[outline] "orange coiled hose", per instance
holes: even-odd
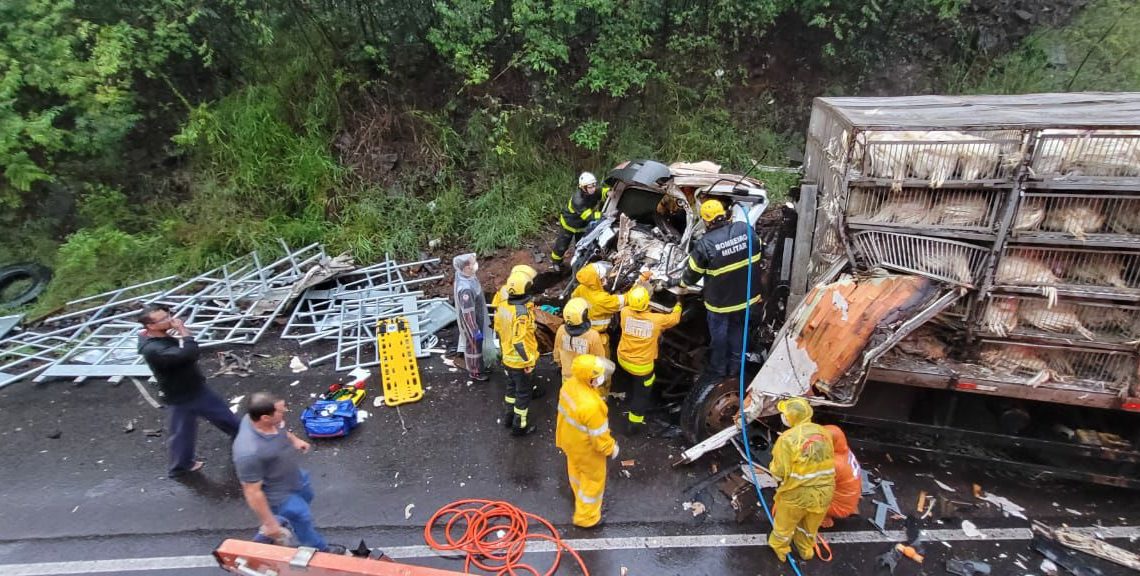
[[[579,554],[563,541],[558,531],[547,520],[518,508],[507,502],[476,499],[463,499],[451,503],[435,512],[423,530],[425,542],[433,549],[443,551],[461,551],[466,554],[464,570],[470,574],[472,566],[499,576],[504,575],[515,576],[528,573],[534,576],[551,576],[557,571],[563,552],[567,552],[576,560],[584,575],[590,575]],[[523,561],[528,541],[549,541],[555,544],[555,559],[545,575]],[[444,542],[438,542],[432,532],[438,523],[442,525]],[[549,534],[529,532],[532,523],[545,527]]]

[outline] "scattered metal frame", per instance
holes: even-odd
[[[258,343],[276,317],[295,299],[295,290],[309,280],[306,271],[329,262],[322,246],[315,243],[293,251],[280,239],[284,256],[266,265],[256,251],[188,280],[172,275],[68,302],[63,313],[43,320],[44,329],[15,332],[0,340],[0,387],[33,376],[37,382],[50,378],[69,377],[80,383],[87,378],[108,378],[115,383],[125,377],[151,377],[151,372],[136,351],[139,327],[133,316],[141,306],[152,303],[164,304],[192,330],[202,348],[225,345]],[[304,345],[321,340],[336,341],[337,352],[312,360],[312,365],[334,358],[337,371],[378,364],[374,328],[378,320],[400,315],[408,317],[414,331],[417,357],[435,345],[433,333],[455,319],[455,313],[445,299],[424,299],[422,292],[411,292],[408,287],[443,279],[441,274],[406,280],[402,272],[412,267],[439,264],[438,258],[401,264],[386,258],[384,262],[341,274],[330,280],[332,288],[304,290],[281,336]]]

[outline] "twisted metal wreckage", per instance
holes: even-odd
[[[380,319],[406,316],[413,331],[416,357],[424,357],[437,343],[434,333],[455,319],[455,311],[443,298],[426,298],[423,292],[410,290],[412,286],[442,279],[442,275],[405,278],[406,270],[438,265],[438,258],[402,264],[390,259],[357,269],[350,255],[328,256],[321,245],[313,244],[294,250],[280,240],[284,256],[265,265],[256,251],[193,278],[165,277],[69,302],[61,313],[41,321],[32,329],[10,332],[0,340],[0,387],[31,377],[37,382],[52,378],[74,378],[77,383],[89,378],[106,378],[115,383],[126,377],[151,377],[150,370],[135,349],[139,327],[133,316],[146,304],[165,304],[193,330],[201,347],[258,343],[274,320],[296,302],[280,338],[306,346],[320,341],[335,342],[335,351],[311,360],[310,365],[334,360],[336,371],[378,365],[375,326]]]

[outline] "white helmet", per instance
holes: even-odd
[[[578,178],[578,188],[584,188],[587,186],[596,184],[597,180],[595,176],[590,172],[582,172]]]

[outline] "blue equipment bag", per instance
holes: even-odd
[[[351,400],[330,401],[326,400],[318,400],[303,411],[301,419],[307,435],[312,438],[319,438],[347,436],[357,425],[357,409]]]

